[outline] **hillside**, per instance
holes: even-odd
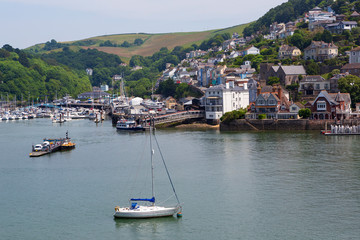
[[[199,44],[203,41],[208,39],[218,34],[229,33],[231,34],[235,32],[242,34],[244,28],[250,24],[244,24],[222,29],[212,30],[200,32],[187,32],[175,33],[153,34],[140,33],[136,34],[124,34],[100,36],[76,41],[67,42],[63,42],[58,45],[58,49],[68,45],[73,50],[82,49],[80,48],[86,49],[90,48],[120,56],[123,59],[130,59],[133,55],[150,56],[164,47],[168,48],[170,50],[177,46],[182,46],[187,47],[193,44]],[[27,50],[38,53],[48,52],[48,50],[44,50],[45,44],[38,44],[27,49]],[[136,39],[140,39],[144,42],[139,46],[135,45],[128,47],[120,47],[124,42],[133,43]],[[99,46],[107,41],[110,41],[112,45],[117,45],[116,47],[110,46]],[[56,47],[51,50],[56,52]]]

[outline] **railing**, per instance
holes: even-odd
[[[155,116],[151,118],[147,118],[144,120],[148,123],[152,118],[154,122],[156,126],[156,124],[169,123],[181,121],[188,119],[204,118],[205,116],[205,112],[202,110],[191,110],[187,111],[184,111],[168,114],[163,115]]]

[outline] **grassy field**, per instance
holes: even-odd
[[[126,59],[130,59],[133,55],[150,56],[161,49],[162,47],[166,47],[170,50],[177,46],[189,47],[193,44],[201,44],[201,42],[214,36],[217,34],[229,33],[231,34],[235,32],[241,35],[244,28],[249,24],[244,24],[222,29],[212,30],[200,32],[181,32],[175,33],[153,34],[140,33],[111,35],[99,36],[77,41],[63,42],[71,45],[81,41],[90,41],[94,44],[87,46],[76,47],[74,46],[70,48],[74,50],[80,48],[89,49],[87,48],[96,49],[108,53],[115,54],[121,57],[126,61]],[[145,42],[140,46],[133,46],[128,48],[118,47],[100,47],[99,44],[108,40],[118,45],[122,44],[125,41],[132,43],[138,38],[142,39]],[[37,49],[41,49],[44,44],[39,44],[29,48]]]

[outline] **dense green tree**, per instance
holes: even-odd
[[[269,77],[268,80],[267,84],[269,85],[273,85],[280,84],[280,79],[277,77],[271,76],[273,77]]]
[[[339,90],[343,93],[350,93],[352,103],[352,107],[354,107],[356,103],[360,102],[360,78],[356,76],[352,75],[349,75],[345,77],[340,79],[339,78],[338,84]]]
[[[333,38],[331,32],[327,30],[324,30],[321,36],[321,40],[327,43],[331,43],[333,40]]]
[[[158,93],[159,93],[166,97],[171,96],[175,96],[176,88],[176,86],[173,80],[169,78],[169,79],[164,81],[159,84]]]
[[[302,109],[301,108],[298,112],[299,117],[304,118],[308,118],[310,117],[312,113],[310,109],[306,108]]]
[[[134,45],[135,45],[139,46],[143,44],[145,42],[140,38],[138,38],[134,40]]]
[[[132,47],[131,46],[131,44],[129,42],[125,41],[119,46],[126,48]]]

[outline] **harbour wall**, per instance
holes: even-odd
[[[248,119],[237,119],[227,123],[220,123],[220,131],[249,131],[254,130],[252,131],[273,130],[286,131],[309,130],[325,130],[327,124],[328,130],[332,124],[336,124],[334,120],[320,120],[298,119],[297,120],[291,119],[263,119],[265,120],[255,119],[252,120]],[[341,121],[341,124],[346,125],[359,125],[360,121],[358,120],[350,119]]]

